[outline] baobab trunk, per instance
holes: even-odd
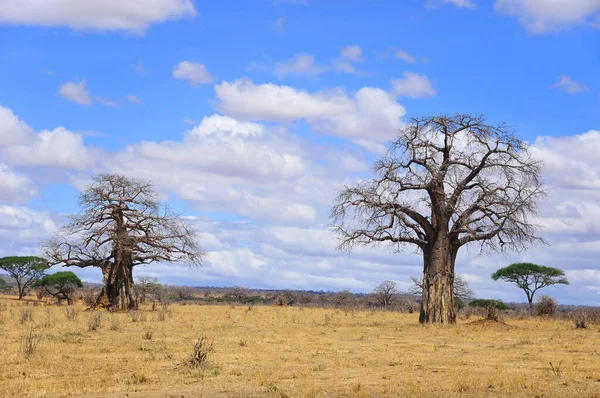
[[[107,308],[120,310],[131,309],[135,309],[137,305],[135,297],[135,285],[133,279],[133,268],[130,261],[125,260],[118,263],[107,263],[102,268],[104,282],[104,286],[96,301],[96,305]]]
[[[423,284],[420,317],[419,319],[420,323],[443,323],[450,324],[456,322],[456,314],[453,289],[454,277],[454,262],[457,250],[452,250],[448,239],[437,239],[424,253],[424,267]]]

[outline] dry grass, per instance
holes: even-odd
[[[241,306],[170,306],[168,318],[156,311],[142,310],[146,317],[125,313],[105,314],[105,320],[93,331],[87,331],[91,313],[84,313],[83,304],[78,309],[82,316],[66,320],[64,307],[31,306],[33,319],[22,322],[22,303],[7,297],[0,299],[0,339],[0,396],[53,396],[78,395],[92,397],[101,395],[138,397],[181,396],[327,397],[411,396],[444,397],[461,396],[600,397],[600,334],[596,323],[585,329],[576,329],[572,320],[533,319],[504,320],[510,327],[492,322],[469,324],[473,319],[451,326],[419,326],[417,314],[282,307],[253,307],[251,311]],[[208,357],[209,366],[196,369],[180,365],[190,358],[191,349],[202,332],[215,345]],[[33,328],[38,338],[35,354],[26,359],[22,353],[23,339]],[[46,317],[63,320],[41,326]],[[146,338],[151,325],[152,338]]]

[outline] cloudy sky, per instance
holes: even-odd
[[[600,29],[600,0],[415,0],[411,1],[305,0],[203,1],[181,0],[0,0],[0,256],[39,254],[39,242],[53,234],[77,208],[77,195],[96,173],[120,173],[152,181],[164,200],[180,213],[194,218],[202,232],[201,245],[210,255],[203,268],[192,269],[176,264],[157,264],[137,269],[137,275],[157,276],[163,283],[176,284],[365,291],[390,278],[407,290],[409,277],[422,274],[422,261],[412,248],[397,254],[385,247],[360,249],[348,255],[335,250],[336,242],[328,230],[330,206],[338,188],[369,175],[371,165],[409,116],[462,112],[485,114],[492,123],[508,122],[545,162],[544,177],[551,194],[542,205],[541,234],[550,244],[519,254],[479,256],[476,248],[461,250],[456,268],[480,297],[524,302],[524,294],[513,286],[489,280],[491,272],[514,261],[530,261],[565,269],[572,285],[545,289],[562,303],[600,305]],[[98,269],[74,270],[87,281],[101,281]]]

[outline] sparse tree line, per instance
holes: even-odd
[[[410,305],[411,310],[420,312],[420,323],[455,323],[457,310],[473,299],[473,293],[454,270],[459,249],[467,245],[478,245],[482,253],[489,251],[523,250],[543,240],[536,234],[537,226],[527,220],[537,213],[538,203],[545,195],[541,177],[542,164],[531,155],[526,144],[505,124],[490,125],[482,115],[458,114],[414,118],[401,130],[386,152],[375,164],[372,177],[340,190],[331,211],[332,226],[339,239],[340,249],[349,250],[362,245],[388,245],[397,252],[408,246],[415,247],[424,256],[423,276],[413,278],[410,293],[418,298],[418,309]],[[44,275],[50,266],[98,268],[104,277],[102,287],[95,297],[88,297],[91,306],[115,310],[130,310],[149,299],[188,301],[194,296],[184,289],[171,291],[162,287],[155,278],[141,277],[134,283],[134,267],[153,263],[186,262],[193,266],[201,265],[206,256],[198,242],[199,232],[194,225],[159,202],[152,183],[116,174],[97,175],[79,197],[80,211],[49,240],[43,243],[43,257],[6,257],[0,260],[0,265],[16,282],[19,298],[30,288],[70,303],[74,292],[81,287],[81,282],[71,271]],[[347,291],[317,295],[284,291],[262,299],[277,305],[306,305],[315,303],[344,307],[359,299],[365,307],[395,308],[399,302],[395,281],[384,281],[372,294],[356,296]],[[562,270],[529,263],[519,263],[497,270],[491,278],[513,283],[525,292],[531,309],[536,291],[547,286],[568,283]],[[208,302],[228,301],[247,304],[259,299],[236,287],[224,295],[203,297]]]

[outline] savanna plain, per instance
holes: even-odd
[[[89,311],[81,302],[71,306],[46,305],[32,300],[19,301],[10,296],[0,297],[0,396],[173,397],[375,397],[411,396],[440,397],[464,396],[563,397],[600,397],[600,325],[594,324],[579,330],[570,320],[533,317],[505,317],[502,322],[481,321],[476,317],[461,317],[456,325],[419,325],[418,315],[388,311],[239,305],[191,305],[145,306],[133,312]]]

